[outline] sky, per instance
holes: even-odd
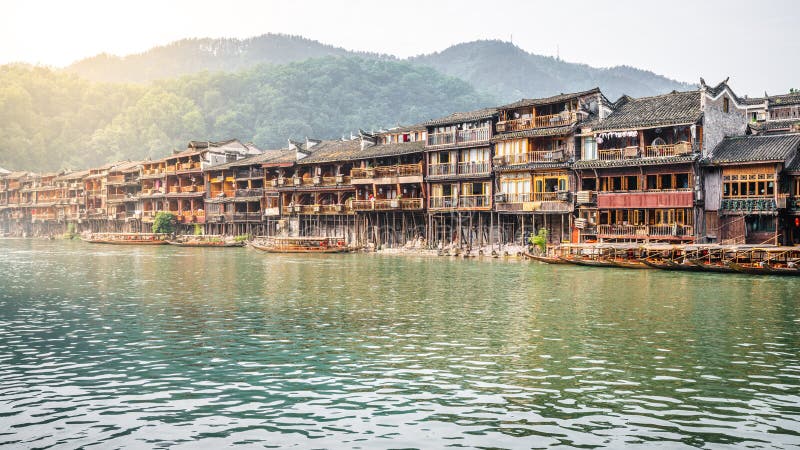
[[[800,38],[794,28],[800,18],[800,3],[791,0],[729,1],[705,0],[660,2],[623,0],[520,1],[456,0],[351,1],[315,0],[215,0],[148,0],[126,1],[92,0],[49,1],[37,0],[0,0],[0,63],[21,62],[59,67],[102,52],[118,55],[136,53],[183,38],[200,37],[246,38],[268,33],[294,34],[348,49],[392,54],[401,57],[440,51],[456,43],[485,39],[510,40],[526,51],[599,67],[627,65],[652,71],[682,81],[697,83],[702,76],[711,84],[730,76],[730,84],[738,94],[756,96],[784,92],[800,86]]]

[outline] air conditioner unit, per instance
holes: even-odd
[[[339,184],[344,183],[344,176],[342,175],[336,175],[335,180],[336,183]]]
[[[494,199],[495,203],[505,203],[506,199],[506,194],[504,193],[497,193],[494,195]]]

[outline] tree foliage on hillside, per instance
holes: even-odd
[[[456,111],[473,109],[494,103],[493,99],[478,93],[466,82],[442,75],[432,69],[389,60],[329,57],[284,65],[261,66],[239,73],[202,73],[177,79],[158,81],[145,86],[89,82],[67,73],[21,66],[0,66],[0,167],[43,171],[65,168],[84,168],[115,160],[157,158],[184,147],[189,140],[222,140],[232,138],[253,142],[264,149],[285,146],[287,138],[338,138],[362,128],[369,129],[415,123]]]

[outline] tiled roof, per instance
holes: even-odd
[[[84,177],[89,174],[89,170],[84,170],[80,171],[68,173],[67,173],[58,177],[56,177],[56,180],[71,180],[80,179]]]
[[[259,165],[273,158],[281,156],[288,149],[281,149],[279,150],[265,150],[263,153],[245,158],[209,167],[207,170],[215,170],[228,169],[234,167],[241,167],[253,165]]]
[[[311,147],[308,151],[310,152],[309,156],[299,160],[297,164],[309,164],[333,162],[351,160],[355,154],[361,150],[361,139],[324,141]]]
[[[127,161],[125,162],[117,163],[114,167],[110,169],[110,172],[130,172],[138,170],[138,168],[142,163],[142,161]]]
[[[498,109],[496,107],[492,107],[466,112],[459,112],[443,117],[436,119],[434,119],[424,123],[425,126],[433,126],[449,124],[453,124],[472,121],[490,118],[497,114]]]
[[[573,133],[577,127],[574,125],[542,128],[538,128],[527,130],[504,133],[496,135],[492,138],[492,142],[500,141],[517,138],[535,137],[554,136],[569,134]]]
[[[795,92],[786,94],[776,95],[767,97],[770,106],[776,106],[789,105],[800,104],[800,92]]]
[[[424,152],[425,142],[423,141],[416,141],[414,142],[379,144],[368,147],[363,150],[358,152],[354,155],[353,159],[362,159],[404,155],[408,154]]]
[[[687,155],[683,156],[664,157],[654,158],[635,158],[619,160],[580,160],[573,163],[573,169],[579,169],[606,168],[617,167],[628,167],[671,164],[690,163],[697,159],[699,155]]]
[[[721,164],[741,162],[776,161],[786,161],[791,159],[797,154],[797,150],[800,145],[800,134],[788,134],[784,135],[749,136],[735,137],[726,137],[713,150],[710,160],[711,164]]]
[[[421,123],[419,124],[404,126],[398,126],[380,130],[372,134],[376,135],[391,134],[401,133],[415,131],[426,131],[426,126]]]
[[[664,95],[632,99],[628,97],[623,97],[616,102],[617,109],[603,120],[598,122],[593,131],[632,129],[636,129],[685,124],[692,124],[698,121],[702,115],[700,104],[700,91],[687,91],[685,92],[674,92]]]
[[[765,97],[745,97],[741,99],[744,104],[749,105],[760,105],[764,103],[766,99]]]
[[[765,122],[763,126],[766,130],[787,129],[796,124],[800,124],[800,118],[796,118],[790,119],[769,120]]]
[[[293,149],[282,149],[278,154],[263,162],[262,165],[266,167],[283,166],[287,166],[291,165],[295,163],[297,159],[297,150]]]
[[[586,91],[566,94],[562,93],[558,95],[545,98],[531,99],[522,99],[516,102],[498,107],[498,109],[513,109],[522,107],[537,106],[563,102],[569,100],[588,95],[600,93],[600,88],[596,88]]]

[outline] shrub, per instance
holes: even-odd
[[[174,214],[167,212],[160,211],[156,213],[153,224],[152,229],[152,233],[161,233],[170,234],[174,233],[175,229],[176,218]]]
[[[529,238],[529,243],[530,245],[539,249],[541,253],[546,253],[547,235],[547,230],[543,228],[539,230],[538,235],[531,235]]]

